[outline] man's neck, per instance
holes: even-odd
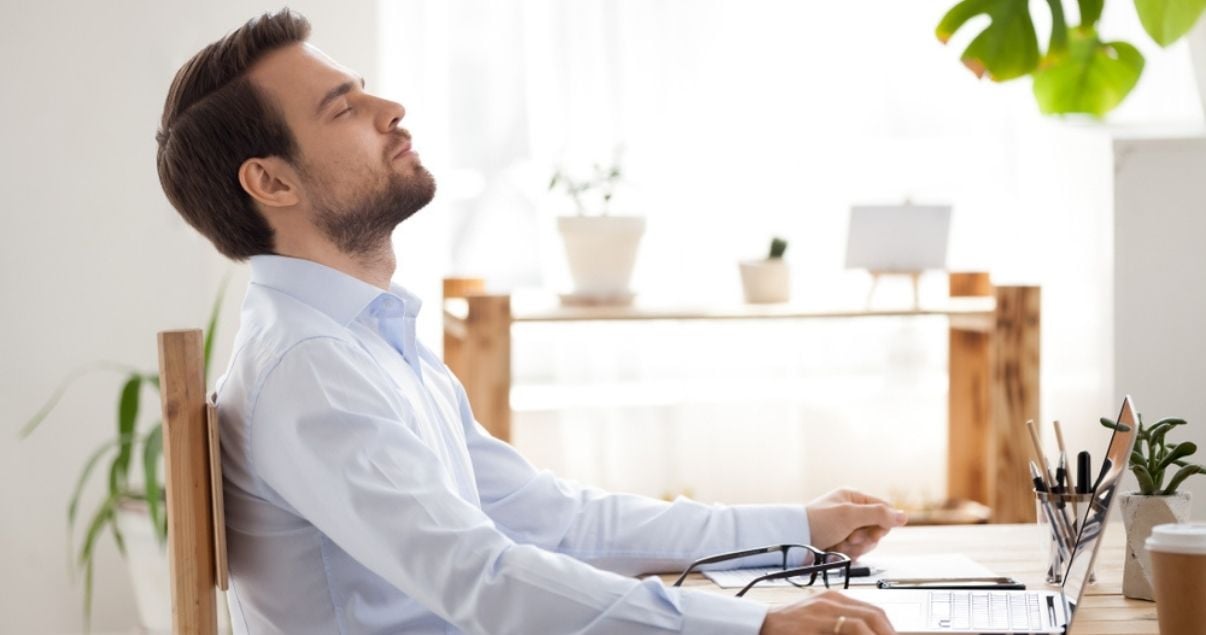
[[[335,269],[388,292],[396,266],[396,257],[388,236],[380,246],[361,254],[349,254],[341,251],[327,241],[323,241],[306,245],[278,245],[277,251],[279,255],[309,260]]]

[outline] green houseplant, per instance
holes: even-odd
[[[562,190],[573,202],[576,214],[558,216],[557,225],[566,252],[574,293],[562,295],[562,299],[572,304],[625,304],[633,299],[630,283],[640,242],[645,230],[645,219],[640,216],[612,215],[609,208],[616,190],[624,178],[618,150],[610,165],[594,164],[590,177],[576,177],[563,167],[556,169],[548,184],[549,191]]]
[[[162,552],[167,538],[166,508],[161,476],[163,440],[162,421],[157,419],[143,431],[138,425],[145,390],[150,388],[158,399],[159,383],[158,374],[115,362],[98,362],[83,366],[65,376],[40,409],[23,425],[18,434],[21,439],[28,437],[49,417],[73,383],[84,376],[97,372],[119,372],[125,376],[119,391],[114,434],[91,453],[84,462],[67,506],[69,560],[84,574],[84,613],[86,626],[90,628],[95,547],[107,529],[122,556],[128,559],[127,542],[118,516],[125,510],[146,508],[145,519]],[[74,544],[82,491],[103,463],[107,467],[99,473],[107,482],[105,497],[90,511],[77,551]],[[204,365],[207,382],[214,337],[227,280],[223,280],[211,309],[204,339]],[[142,487],[131,483],[130,475],[136,469],[142,476]],[[145,622],[148,611],[140,599],[140,608]]]
[[[1206,474],[1206,466],[1192,463],[1186,460],[1197,452],[1197,445],[1189,441],[1177,443],[1169,440],[1167,435],[1177,427],[1187,424],[1183,418],[1165,418],[1146,428],[1140,414],[1135,447],[1127,464],[1138,480],[1139,492],[1124,494],[1121,499],[1122,512],[1127,535],[1127,553],[1124,565],[1123,592],[1127,597],[1149,600],[1153,599],[1150,574],[1150,559],[1143,545],[1156,525],[1174,522],[1187,522],[1190,510],[1190,497],[1188,492],[1179,492],[1178,487],[1187,479],[1198,474]],[[1101,418],[1101,425],[1116,430],[1119,425],[1111,419]]]
[[[1077,24],[1072,24],[1063,0],[1046,0],[1051,20],[1051,31],[1044,51],[1040,44],[1028,0],[962,0],[945,14],[936,28],[936,36],[944,44],[970,20],[978,16],[986,16],[991,20],[972,40],[961,56],[963,63],[976,75],[1000,82],[1033,75],[1033,93],[1043,114],[1086,114],[1100,118],[1120,104],[1136,85],[1144,67],[1144,57],[1134,45],[1120,40],[1106,40],[1098,29],[1106,0],[1076,0]],[[1206,6],[1206,0],[1133,0],[1135,9],[1146,32],[1160,46],[1167,47],[1190,31]]]

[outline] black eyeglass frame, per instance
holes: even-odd
[[[705,565],[758,555],[779,552],[783,553],[782,566],[783,570],[763,575],[754,579],[737,593],[735,597],[742,597],[758,583],[778,579],[785,579],[794,586],[804,588],[814,584],[819,573],[826,588],[829,588],[828,571],[839,569],[844,569],[844,589],[849,589],[851,558],[843,553],[822,551],[810,545],[798,544],[781,544],[713,555],[696,560],[676,579],[672,586],[679,587],[696,568]],[[787,565],[790,551],[796,548],[801,548],[812,554],[814,564],[789,569]],[[802,577],[806,575],[810,576],[807,584],[796,582],[793,578]]]

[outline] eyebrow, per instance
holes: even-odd
[[[350,92],[358,82],[362,90],[367,84],[362,76],[358,81],[350,80],[342,83],[328,91],[319,102],[315,112],[316,116],[321,114],[330,102]]]

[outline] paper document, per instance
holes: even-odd
[[[996,577],[996,573],[962,554],[934,554],[929,555],[895,556],[872,556],[861,559],[853,564],[867,567],[871,568],[871,575],[866,577],[851,577],[850,586],[873,586],[881,579],[971,577]],[[756,577],[783,570],[777,566],[739,569],[704,571],[706,577],[722,588],[743,588]],[[785,587],[793,585],[786,580],[770,580],[759,583],[756,587]],[[832,587],[836,581],[839,587],[843,581],[841,571],[829,571],[829,579]],[[823,585],[819,574],[815,585]]]

